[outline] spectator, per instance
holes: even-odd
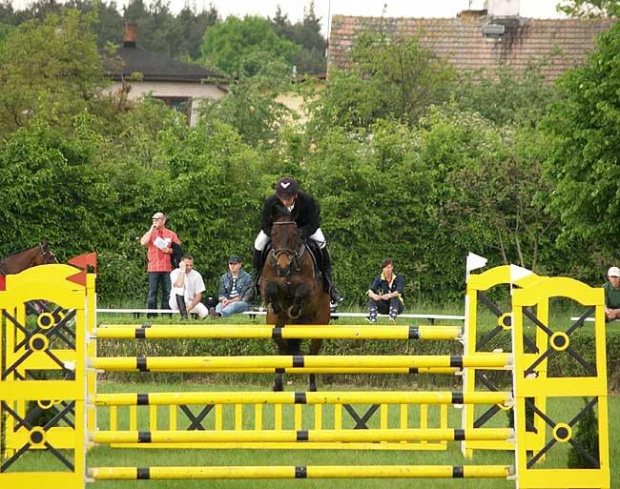
[[[252,294],[252,279],[250,275],[242,269],[243,264],[241,258],[236,255],[230,255],[228,262],[229,271],[221,276],[220,281],[219,293],[218,297],[219,301],[216,307],[209,310],[212,318],[227,317],[236,313],[240,313],[248,310]]]
[[[371,323],[376,323],[378,313],[385,314],[389,314],[389,322],[394,323],[398,314],[402,313],[404,306],[403,296],[405,283],[403,275],[394,273],[393,259],[387,258],[381,262],[382,269],[382,273],[375,277],[367,293],[369,297],[369,314],[367,319]]]
[[[611,321],[620,319],[620,268],[614,266],[609,268],[607,275],[609,280],[603,286],[605,293],[605,315],[606,321]]]
[[[176,234],[165,227],[166,221],[166,216],[161,212],[157,212],[152,217],[152,224],[149,230],[144,234],[140,240],[141,245],[147,246],[148,271],[149,289],[147,303],[148,309],[157,309],[157,290],[161,288],[161,309],[169,309],[169,299],[171,287],[170,276],[172,269],[171,255],[173,254],[173,244],[181,244]],[[155,314],[148,314],[147,317],[155,316]]]
[[[324,288],[330,295],[331,302],[335,304],[339,303],[344,299],[333,283],[331,260],[328,250],[326,240],[320,227],[320,207],[313,197],[306,193],[298,190],[298,184],[293,178],[284,177],[277,183],[275,194],[264,200],[261,229],[255,240],[253,261],[254,275],[254,287],[258,289],[259,280],[263,266],[262,253],[270,239],[271,233],[277,206],[285,208],[291,213],[291,219],[295,221],[304,241],[310,240],[314,242],[319,250],[316,254],[317,264],[323,275]]]
[[[169,305],[172,310],[179,311],[182,319],[188,319],[188,314],[197,314],[202,320],[207,316],[209,312],[206,306],[201,302],[202,298],[202,293],[206,291],[202,275],[194,269],[194,262],[192,257],[188,255],[184,255],[179,262],[179,267],[172,271],[170,275],[170,279],[172,286],[169,301]]]

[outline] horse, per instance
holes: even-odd
[[[15,252],[6,256],[0,260],[0,275],[17,274],[24,270],[35,266],[47,264],[58,263],[55,253],[49,247],[47,241],[43,241],[35,246]]]
[[[275,217],[271,235],[272,247],[266,258],[260,289],[263,302],[268,305],[266,319],[267,324],[282,328],[287,324],[307,324],[328,325],[330,320],[330,295],[324,290],[322,278],[316,272],[313,258],[308,246],[302,239],[300,231],[288,212],[282,214]],[[280,355],[301,355],[301,340],[275,339]],[[323,339],[312,339],[310,343],[309,355],[319,354]],[[283,373],[276,371],[273,391],[283,391]],[[309,391],[316,391],[317,387],[315,374],[309,374]]]

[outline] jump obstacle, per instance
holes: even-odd
[[[499,267],[468,278],[463,356],[295,357],[98,358],[95,341],[106,339],[144,339],[176,337],[170,327],[96,327],[95,275],[66,265],[45,265],[5,278],[5,290],[0,292],[0,418],[8,449],[0,464],[0,487],[83,489],[86,480],[265,478],[445,478],[481,477],[514,479],[517,488],[610,488],[603,292],[568,278],[539,277],[516,267]],[[315,443],[329,445],[364,443],[432,442],[461,441],[466,456],[478,449],[499,449],[507,447],[515,452],[515,466],[477,465],[408,466],[184,467],[87,467],[88,443],[104,443],[119,446],[172,446],[263,443],[287,445]],[[138,371],[269,372],[284,368],[288,372],[344,372],[387,371],[449,373],[464,371],[464,389],[460,392],[417,392],[169,393],[97,394],[95,369],[134,370]],[[221,426],[223,405],[235,407],[235,424],[242,416],[244,406],[295,407],[295,428],[262,429],[257,420],[254,429],[175,430],[98,430],[96,406],[113,408],[146,406],[149,410],[161,406],[169,408],[172,419],[177,408],[194,404],[219,409]],[[387,418],[387,407],[413,404],[449,406],[464,405],[462,428],[397,427],[358,430],[341,427],[308,429],[301,427],[300,406],[349,406],[355,402],[382,406],[382,420]],[[308,337],[319,333],[331,338],[425,339],[434,337],[434,328],[442,339],[454,339],[460,335],[451,328],[387,326],[383,327],[256,327],[234,326],[230,338],[271,338],[277,335]],[[572,431],[587,409],[595,409],[598,419],[598,454],[587,454],[593,462],[591,469],[541,468],[540,464],[556,444],[575,443]],[[588,309],[580,319],[565,330],[553,328],[548,319],[549,301],[557,297],[568,298]],[[50,450],[64,471],[52,472],[18,471],[14,464],[32,450]],[[545,410],[549,398],[585,398],[591,399],[572,419],[555,421]],[[571,334],[594,314],[595,351],[582,357],[570,344]],[[559,354],[571,355],[583,369],[585,375],[547,378],[547,361]],[[498,327],[479,341],[476,334],[476,309],[481,302],[497,316]],[[503,311],[490,301],[486,291],[501,283],[512,287],[511,311]],[[513,379],[513,392],[496,392],[483,373],[498,369],[507,371]],[[26,303],[40,299],[62,306],[62,316],[40,313],[35,319],[26,315]],[[482,427],[493,415],[514,405],[515,429]],[[34,402],[39,410],[52,410],[53,418],[44,426],[31,426],[26,405]],[[512,354],[484,351],[498,334],[512,334]],[[221,337],[221,330],[188,328],[186,333],[195,337]],[[482,404],[492,406],[479,418],[475,419],[473,408]],[[535,340],[524,330],[527,320],[535,326]],[[491,391],[480,391],[476,378]],[[533,423],[526,413],[526,405],[534,414]],[[182,337],[185,328],[176,328]]]

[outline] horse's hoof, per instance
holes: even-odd
[[[317,390],[317,386],[315,385],[310,385],[309,387],[309,391],[312,392],[316,392]]]
[[[277,392],[279,392],[283,391],[283,387],[282,385],[274,384],[272,388],[272,391]]]

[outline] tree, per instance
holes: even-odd
[[[384,33],[375,33],[366,31],[357,37],[350,54],[350,68],[346,71],[330,72],[330,83],[323,96],[311,105],[314,126],[326,127],[333,124],[349,128],[368,128],[377,119],[393,119],[412,126],[427,112],[430,106],[443,103],[449,98],[454,77],[454,69],[436,57],[430,50],[420,46],[418,39],[414,37],[392,37]]]
[[[596,244],[609,252],[617,253],[616,243],[619,237],[617,222],[620,217],[620,196],[618,192],[618,182],[620,178],[620,165],[617,158],[620,150],[620,24],[616,23],[608,32],[601,35],[595,51],[586,66],[566,72],[558,81],[558,86],[563,92],[562,97],[551,106],[543,127],[551,137],[551,155],[547,169],[556,186],[551,208],[561,219],[563,226],[562,238],[565,242],[574,239]]]
[[[555,100],[559,92],[552,84],[547,82],[542,72],[543,64],[532,66],[520,73],[509,67],[501,67],[491,73],[467,72],[459,74],[459,82],[456,86],[456,98],[460,107],[467,111],[476,111],[489,120],[500,126],[517,124],[533,127],[543,118],[550,103]]]
[[[326,72],[326,58],[325,54],[327,43],[321,34],[321,29],[320,18],[316,17],[314,9],[314,1],[311,1],[307,9],[304,10],[304,17],[302,21],[292,24],[285,13],[284,15],[278,5],[275,17],[271,22],[274,29],[279,36],[292,42],[301,47],[298,53],[293,59],[293,63],[297,68],[297,73],[302,74],[311,73],[315,74],[317,73],[321,74]]]
[[[73,10],[67,10],[60,16],[51,13],[42,22],[31,20],[10,31],[0,48],[0,136],[23,126],[36,115],[38,108],[44,105],[53,106],[56,118],[79,113],[93,106],[107,83],[91,26],[91,18]]]
[[[267,60],[264,53],[256,53],[245,58],[241,76],[230,82],[228,95],[220,100],[206,99],[203,103],[201,109],[201,118],[204,124],[209,125],[216,121],[220,121],[235,128],[246,143],[255,146],[262,144],[274,145],[278,140],[278,130],[290,120],[291,112],[278,98],[280,94],[290,89],[291,85],[289,78],[290,73],[288,65],[279,60]],[[244,73],[255,73],[252,77]]]
[[[562,12],[572,17],[583,18],[612,17],[618,17],[620,14],[620,0],[562,0],[557,7],[558,11]]]
[[[253,55],[264,56],[268,59],[278,59],[286,62],[290,65],[299,48],[293,43],[278,36],[267,19],[255,16],[247,16],[241,19],[230,15],[223,23],[217,24],[208,29],[204,36],[202,47],[203,60],[208,64],[219,70],[232,76],[240,76],[249,68],[249,64],[244,64],[244,60]],[[256,73],[247,70],[244,74],[251,75]]]

